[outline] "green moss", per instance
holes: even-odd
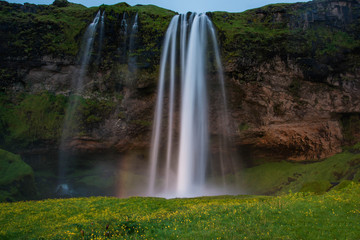
[[[86,99],[80,96],[72,96],[69,98],[62,95],[55,95],[47,92],[36,94],[20,94],[13,96],[4,94],[0,94],[0,129],[3,133],[0,137],[0,145],[8,149],[17,150],[30,147],[36,144],[46,142],[57,143],[63,133],[62,131],[64,122],[68,124],[67,128],[71,136],[79,132],[86,133],[99,126],[111,114],[115,107],[115,101],[105,99],[107,98],[95,99],[90,98]],[[76,103],[71,110],[68,105]],[[66,110],[70,113],[66,115],[67,119],[65,120],[65,114]]]
[[[328,68],[330,72],[342,71],[346,65],[350,69],[355,69],[358,64],[357,58],[360,44],[359,31],[358,24],[356,22],[339,27],[337,23],[328,22],[319,20],[306,24],[304,19],[309,12],[317,11],[321,12],[321,9],[317,9],[313,4],[275,4],[256,9],[249,10],[241,13],[236,13],[218,12],[210,13],[211,18],[218,31],[218,37],[224,57],[224,62],[238,63],[238,72],[242,73],[241,79],[245,81],[252,81],[257,78],[247,73],[252,66],[258,66],[277,56],[285,62],[289,59],[293,60],[312,59]]]
[[[304,184],[303,185],[299,191],[300,192],[310,192],[318,194],[322,194],[329,190],[332,186],[332,184],[328,181],[316,181],[314,182],[308,182]]]
[[[267,163],[254,167],[246,169],[240,174],[239,178],[244,180],[243,184],[250,193],[265,194],[276,194],[285,193],[289,191],[297,192],[304,188],[317,187],[321,188],[326,188],[327,184],[323,182],[337,183],[343,180],[348,179],[356,180],[359,173],[360,160],[360,154],[354,154],[349,152],[345,152],[333,156],[320,162],[304,164],[300,163],[282,162]]]
[[[27,197],[35,195],[34,178],[34,174],[32,168],[24,162],[22,161],[20,156],[11,153],[4,150],[0,149],[0,202],[7,201],[21,200]]]
[[[138,24],[139,28],[138,31],[136,49],[131,54],[138,57],[138,64],[143,65],[157,65],[160,58],[160,51],[163,37],[164,37],[167,27],[171,19],[176,14],[172,11],[168,10],[152,5],[137,5],[132,7],[126,4],[121,3],[114,5],[104,5],[100,7],[106,12],[106,23],[116,27],[120,29],[120,23],[124,13],[127,17],[128,24],[132,22],[136,14],[138,14]],[[114,53],[118,51],[118,41],[112,46],[109,45],[107,50],[110,57],[113,57]],[[123,39],[123,36],[118,36],[112,33],[111,33],[113,37],[117,37],[119,41],[123,42],[124,40],[128,41],[130,39]],[[122,54],[126,55],[128,52]]]
[[[134,120],[130,123],[144,127],[149,127],[153,124],[152,123],[151,121],[141,120]]]
[[[245,131],[249,129],[251,127],[246,123],[242,123],[240,124],[239,124],[238,128],[240,132],[243,131]]]
[[[237,13],[215,12],[211,14],[211,18],[219,33],[219,38],[224,51],[228,58],[243,57],[256,61],[263,61],[275,53],[283,51],[285,42],[291,32],[287,26],[287,20],[283,21],[276,21],[275,22],[273,12],[279,11],[272,6],[267,6],[269,7],[260,9],[266,14],[261,14],[256,10],[249,10],[242,13]],[[278,5],[277,8],[288,8],[292,5]]]
[[[35,58],[40,54],[44,55],[49,54],[59,56],[66,56],[68,55],[75,56],[78,52],[82,34],[87,25],[91,22],[96,9],[89,9],[77,4],[70,4],[65,7],[48,6],[44,5],[29,5],[35,12],[26,13],[19,9],[17,5],[11,4],[1,4],[0,6],[0,25],[6,26],[3,31],[5,38],[4,44],[8,54],[13,55],[27,56],[31,58]]]
[[[342,30],[330,28],[323,26],[318,26],[309,29],[303,32],[303,37],[306,42],[307,48],[313,52],[315,58],[320,58],[326,55],[330,56],[335,57],[337,53],[342,52],[345,48],[347,51],[354,49],[360,45],[360,41],[353,36],[349,33],[345,32]],[[313,50],[315,47],[315,53]]]
[[[332,190],[337,191],[344,189],[352,185],[355,182],[348,180],[344,180],[339,183],[339,184],[332,188]]]
[[[9,96],[3,95],[0,98],[0,104],[2,107],[0,111],[0,125],[4,130],[2,145],[7,146],[11,149],[15,142],[17,147],[25,147],[32,143],[39,141],[45,141],[57,139],[60,136],[66,103],[66,98],[60,94],[56,96],[49,93],[42,93],[34,95],[23,94],[17,95],[14,99]]]
[[[102,122],[111,114],[114,109],[115,105],[115,102],[105,99],[92,99],[88,98],[90,99],[83,99],[83,100],[79,107],[78,111],[77,111],[83,127],[83,130],[89,129],[89,130],[94,128],[95,127],[96,127]]]
[[[20,156],[18,155],[13,154],[4,150],[0,149],[0,185],[6,185],[11,183],[11,182],[20,180],[25,176],[29,175],[31,176],[33,175],[33,171],[30,166],[25,163],[22,161]]]
[[[344,149],[348,151],[355,152],[360,152],[360,142],[356,143],[355,145],[351,146],[345,146]]]

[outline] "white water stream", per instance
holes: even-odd
[[[155,111],[150,156],[149,177],[148,196],[185,197],[220,194],[226,193],[227,183],[225,176],[227,167],[233,163],[229,147],[227,136],[229,136],[225,88],[220,57],[214,28],[209,18],[204,14],[191,14],[190,16],[184,15],[178,15],[173,18],[168,28],[164,41],[161,59],[157,101]],[[210,101],[209,84],[215,78],[209,73],[209,68],[215,68],[217,73],[215,77],[220,94],[217,104],[221,104],[220,111],[215,112],[217,121],[218,136],[215,145],[218,150],[216,156],[212,156],[211,148],[210,119]],[[210,184],[209,179],[215,176],[220,180],[221,184]],[[220,169],[215,169],[215,173],[211,171],[210,162],[215,162]]]

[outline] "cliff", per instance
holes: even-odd
[[[54,149],[58,147],[65,111],[71,91],[71,81],[80,68],[79,55],[82,36],[99,9],[106,12],[104,37],[102,47],[96,41],[77,115],[77,130],[67,144],[68,148],[88,152],[94,152],[114,150],[120,152],[136,148],[146,148],[150,145],[151,127],[156,97],[156,89],[162,41],[168,24],[175,13],[155,6],[130,6],[124,3],[108,6],[89,8],[74,4],[63,7],[51,5],[11,4],[0,0],[0,103],[0,148],[18,152]],[[225,71],[229,109],[233,122],[233,136],[237,147],[251,164],[251,158],[268,158],[304,161],[321,159],[339,152],[342,146],[354,144],[359,141],[360,91],[360,1],[346,1],[316,0],[305,3],[271,5],[241,13],[212,12],[208,13],[217,29]],[[129,51],[129,31],[120,24],[125,15],[128,25],[133,24],[136,13],[140,16],[135,51]],[[136,57],[136,68],[127,63],[131,57]]]
[[[260,156],[270,156],[284,158],[291,160],[306,160],[321,159],[340,151],[343,144],[353,144],[358,141],[359,99],[359,15],[359,1],[313,1],[306,3],[271,5],[260,9],[251,10],[241,14],[214,13],[214,22],[218,27],[224,50],[226,71],[229,81],[230,89],[237,89],[229,94],[233,112],[233,116],[240,125],[238,143],[247,145]]]

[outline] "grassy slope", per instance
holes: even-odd
[[[326,191],[333,185],[330,183],[336,184],[344,180],[360,181],[360,154],[352,153],[346,150],[345,152],[335,155],[323,161],[309,164],[284,162],[265,163],[258,166],[246,169],[240,174],[239,178],[244,180],[243,185],[246,186],[248,192],[255,194],[277,194],[286,193],[290,190],[294,192],[304,190],[311,190],[309,184],[313,185],[313,191],[318,192]],[[306,187],[305,189],[301,188]]]
[[[277,197],[227,196],[186,199],[135,198],[123,199],[95,197],[89,198],[35,201],[31,202],[5,203],[0,203],[0,239],[155,239],[299,239],[356,239],[360,234],[360,211],[360,184],[352,183],[340,190],[334,190],[322,195],[316,195],[300,193],[284,195]]]

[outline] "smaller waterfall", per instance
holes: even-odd
[[[71,86],[75,86],[75,91],[81,93],[83,89],[83,79],[87,69],[91,55],[97,27],[101,14],[99,10],[93,21],[88,27],[85,33],[82,41],[81,50],[80,56],[81,56],[80,60],[81,66],[80,70],[79,75],[78,77],[73,79],[73,85]]]
[[[123,15],[121,22],[120,29],[120,35],[122,42],[120,49],[119,47],[120,52],[120,56],[121,62],[126,62],[127,58],[126,55],[127,51],[127,47],[128,29],[128,25],[126,17],[126,12],[124,12]]]
[[[105,20],[105,11],[104,11],[101,16],[100,20],[100,24],[99,41],[97,57],[97,60],[96,61],[98,65],[100,63],[102,47],[103,47],[104,31],[105,23],[104,18]]]
[[[62,132],[59,149],[59,186],[62,186],[62,189],[69,189],[66,182],[66,177],[68,169],[68,161],[69,155],[66,151],[66,141],[77,131],[76,127],[76,123],[75,114],[78,107],[80,98],[79,97],[82,93],[84,89],[84,78],[87,71],[93,48],[94,40],[101,13],[99,10],[92,22],[87,28],[82,41],[80,53],[80,69],[78,73],[72,78],[71,88],[73,92],[73,96],[70,96],[69,101],[69,105],[65,113],[64,121],[63,125]]]
[[[132,32],[137,32],[138,28],[138,13],[136,13],[133,26],[132,28]]]
[[[137,40],[138,26],[138,13],[136,13],[133,25],[131,29],[129,44],[129,53],[128,64],[130,72],[134,75],[136,74],[136,73],[137,65],[136,67],[137,58],[135,54],[135,49]],[[136,76],[132,76],[133,79]]]
[[[127,36],[128,26],[126,18],[126,14],[124,11],[123,16],[123,17],[121,21],[121,32],[126,36]]]

